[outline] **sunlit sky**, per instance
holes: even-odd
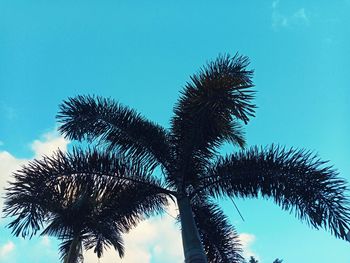
[[[201,66],[221,53],[248,55],[255,73],[254,80],[257,92],[256,103],[258,107],[256,117],[247,126],[248,145],[268,145],[272,143],[313,150],[336,167],[342,177],[350,181],[350,121],[350,82],[349,78],[350,60],[350,0],[327,1],[323,0],[295,1],[129,1],[85,1],[0,0],[0,192],[2,196],[10,173],[28,160],[51,152],[58,147],[65,149],[68,143],[56,133],[55,115],[63,99],[80,94],[95,94],[113,98],[136,109],[147,117],[167,127],[180,91],[192,73],[196,72]],[[278,207],[270,200],[235,200],[245,220],[241,219],[231,203],[223,200],[222,205],[240,234],[245,247],[245,256],[254,255],[263,263],[270,263],[277,257],[288,263],[310,263],[348,262],[350,255],[350,244],[335,238],[325,231],[313,229]],[[166,214],[147,221],[125,238],[127,257],[121,262],[182,262],[180,235],[172,218]],[[13,237],[5,227],[9,219],[0,219],[0,262],[19,263],[58,262],[57,240],[43,236],[29,240]],[[100,262],[120,262],[116,255],[109,251]],[[91,252],[85,262],[98,262]],[[175,216],[177,209],[170,209],[169,214]],[[227,151],[237,150],[227,147]]]

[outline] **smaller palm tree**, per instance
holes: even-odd
[[[259,263],[259,261],[252,256],[251,256],[248,263]],[[273,263],[281,263],[284,261],[282,260],[277,258],[277,259],[274,260]]]
[[[249,263],[258,263],[258,259],[257,261],[252,255],[249,260]]]
[[[38,175],[35,171],[40,162],[49,165],[51,159],[45,158],[41,161],[34,161],[27,166],[27,170],[33,171],[33,173],[25,174],[19,171],[15,174],[16,182],[11,184],[8,190],[4,210],[7,216],[17,216],[8,226],[17,237],[20,233],[24,237],[33,235],[43,227],[42,235],[56,236],[61,241],[60,248],[61,260],[65,263],[77,263],[82,256],[82,249],[93,249],[99,259],[102,256],[104,249],[112,245],[121,258],[124,254],[124,248],[122,234],[127,232],[139,222],[144,217],[160,211],[163,206],[167,204],[166,196],[159,195],[153,196],[149,194],[152,189],[135,187],[135,184],[117,182],[107,177],[94,178],[90,176],[82,177],[70,176],[56,176],[53,180],[48,173],[46,178],[43,174]],[[118,172],[136,172],[135,168],[128,167],[125,163],[119,161]],[[75,151],[75,156],[79,156],[79,152]],[[63,155],[61,151],[55,155]]]

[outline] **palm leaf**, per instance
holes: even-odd
[[[63,133],[67,137],[74,140],[81,140],[85,138],[92,140],[96,140],[102,145],[107,146],[108,151],[116,149],[128,156],[144,160],[145,163],[161,164],[167,167],[169,156],[168,135],[165,129],[158,125],[147,120],[135,111],[124,106],[111,99],[89,96],[78,96],[64,101],[60,106],[60,110],[57,116],[58,120],[61,124],[59,131]]]
[[[193,211],[200,236],[208,258],[208,262],[213,263],[241,263],[243,259],[242,254],[241,256],[242,250],[238,236],[234,228],[229,222],[227,218],[219,207],[219,206],[209,201],[204,202],[201,200],[193,204]]]
[[[101,222],[96,230],[86,235],[83,241],[84,243],[84,247],[88,250],[93,248],[95,254],[96,252],[98,259],[103,255],[103,251],[112,246],[113,246],[118,253],[119,257],[123,257],[125,252],[124,251],[124,245],[122,237],[120,232],[116,229],[114,225],[111,225],[105,222]]]
[[[297,217],[307,222],[316,228],[322,227],[329,230],[337,237],[345,239],[346,233],[349,229],[349,222],[350,218],[349,209],[349,203],[345,192],[347,188],[345,181],[337,177],[337,172],[328,166],[315,155],[309,152],[303,150],[287,149],[272,145],[264,149],[256,147],[219,159],[208,172],[208,177],[202,181],[202,186],[197,190],[217,197],[225,195],[233,197],[257,197],[261,195],[264,197],[271,197],[283,209],[295,213]]]
[[[69,252],[72,241],[72,239],[68,239],[63,241],[62,241],[59,246],[60,261],[61,259],[62,263],[67,256]]]
[[[252,71],[246,69],[249,63],[247,57],[236,55],[234,57],[226,56],[220,56],[215,61],[211,62],[198,73],[191,77],[191,82],[187,83],[178,102],[175,106],[174,111],[174,116],[171,121],[172,140],[176,147],[178,163],[176,165],[180,171],[185,171],[186,174],[191,173],[189,170],[194,164],[210,158],[217,153],[216,149],[226,141],[236,144],[242,147],[245,145],[244,135],[241,125],[239,121],[248,122],[250,117],[254,115],[254,110],[255,106],[252,102],[254,92],[250,89],[253,85],[251,79]],[[193,174],[198,173],[194,170]]]
[[[55,236],[62,240],[73,238],[73,232],[83,236],[89,233],[95,233],[102,223],[106,221],[112,222],[110,227],[125,232],[134,226],[145,217],[160,212],[168,203],[167,199],[168,193],[162,186],[162,181],[151,176],[147,167],[142,166],[137,161],[125,160],[119,155],[113,154],[100,153],[97,149],[84,151],[76,148],[69,155],[59,151],[51,157],[46,157],[41,160],[34,160],[15,173],[15,181],[11,183],[7,190],[4,209],[5,215],[15,217],[9,225],[15,235],[31,236],[43,227],[45,221],[45,228],[41,234]],[[123,254],[118,234],[108,237],[105,230],[105,240],[93,239],[100,244],[111,244]]]

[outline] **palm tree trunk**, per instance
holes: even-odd
[[[66,257],[65,258],[64,263],[76,263],[78,262],[79,252],[80,254],[81,242],[80,237],[79,235],[75,235],[70,245],[69,251]]]
[[[207,258],[202,244],[199,235],[197,227],[195,223],[191,207],[189,198],[186,196],[177,199],[179,210],[181,222],[182,230],[182,240],[185,259],[185,263],[207,263]]]

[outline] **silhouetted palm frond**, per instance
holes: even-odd
[[[104,219],[104,221],[99,221],[95,228],[93,232],[84,235],[83,243],[85,248],[88,250],[93,248],[96,254],[99,259],[102,255],[104,250],[111,246],[119,253],[119,257],[123,257],[125,252],[124,249],[124,243],[121,234],[122,232],[117,229],[114,224],[109,222]]]
[[[59,246],[60,261],[61,259],[62,263],[67,255],[68,255],[72,241],[72,239],[69,239],[62,241]]]
[[[15,174],[16,181],[10,184],[6,196],[4,211],[6,215],[16,218],[8,225],[16,235],[31,236],[44,227],[42,235],[54,236],[63,241],[61,248],[61,257],[65,258],[69,250],[67,250],[68,243],[78,236],[86,249],[93,248],[99,258],[106,247],[113,246],[118,252],[121,257],[125,254],[121,234],[127,232],[141,220],[148,216],[161,212],[168,203],[167,196],[161,188],[162,184],[160,180],[151,178],[145,167],[141,169],[137,162],[122,160],[118,154],[101,154],[97,149],[84,151],[75,148],[71,154],[65,154],[59,151],[52,157],[46,157],[42,160],[34,160]]]
[[[58,121],[63,124],[58,128],[65,136],[71,139],[80,140],[85,138],[98,141],[102,145],[107,146],[108,151],[116,149],[126,155],[134,158],[143,159],[149,166],[152,162],[155,165],[160,163],[164,166],[168,166],[169,153],[168,135],[165,129],[158,125],[147,120],[135,111],[111,99],[91,96],[78,96],[73,98],[69,98],[60,105],[60,110],[57,116]]]
[[[306,221],[316,228],[322,227],[329,230],[337,237],[345,238],[346,233],[349,229],[350,212],[345,208],[349,207],[347,196],[345,194],[346,188],[346,182],[337,176],[337,172],[327,165],[327,162],[322,161],[315,155],[307,151],[291,149],[290,150],[273,145],[264,149],[256,147],[219,159],[208,172],[207,180],[203,180],[201,189],[205,192],[215,196],[229,195],[235,197],[258,197],[260,193],[264,197],[272,197],[275,202],[285,210],[292,212],[294,211],[297,217]]]
[[[255,105],[251,102],[254,97],[254,92],[250,89],[253,85],[251,79],[252,75],[252,71],[246,69],[249,63],[248,58],[243,56],[235,55],[234,57],[226,56],[221,56],[214,61],[210,63],[199,72],[191,77],[191,82],[188,82],[178,102],[174,108],[174,116],[171,121],[171,130],[173,142],[176,146],[178,166],[178,170],[186,170],[199,162],[207,160],[217,153],[217,148],[226,141],[236,144],[242,147],[246,144],[243,131],[239,121],[248,122],[249,118],[254,115],[254,111]],[[201,172],[194,171],[189,174],[194,174],[192,177]]]
[[[235,229],[229,222],[227,218],[219,207],[219,206],[209,201],[204,202],[202,200],[193,205],[193,211],[201,239],[208,258],[208,262],[213,263],[241,263],[243,259],[242,254],[241,256],[242,251],[238,236]]]

